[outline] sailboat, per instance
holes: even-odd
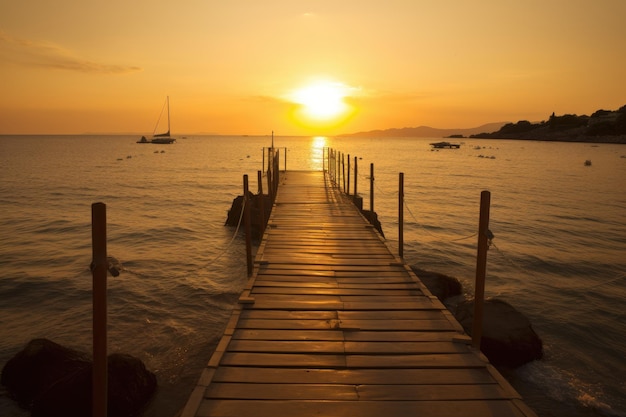
[[[176,142],[176,138],[171,137],[170,132],[170,125],[169,102],[169,95],[166,99],[167,115],[167,123],[168,125],[167,132],[159,134],[153,134],[152,138],[148,139],[143,135],[140,140],[136,143],[142,143],[165,144],[171,144]],[[160,120],[160,115],[157,123],[157,127]],[[156,126],[155,129],[156,132]]]

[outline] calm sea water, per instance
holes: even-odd
[[[3,136],[0,145],[0,367],[32,338],[44,337],[83,351],[91,350],[91,203],[99,201],[107,204],[108,252],[124,266],[120,277],[109,279],[109,352],[126,352],[142,359],[158,377],[160,388],[146,417],[172,417],[182,408],[218,341],[233,306],[247,279],[243,238],[224,223],[232,199],[242,191],[242,174],[249,174],[253,190],[262,164],[262,149],[272,144],[269,137],[188,137],[173,145],[136,144],[135,136]],[[461,149],[432,151],[426,139],[363,139],[275,137],[275,147],[287,147],[287,169],[322,170],[323,148],[329,146],[358,157],[358,188],[369,208],[369,163],[375,163],[374,204],[390,246],[397,249],[398,173],[405,173],[405,260],[415,266],[459,277],[468,296],[472,294],[480,191],[491,190],[491,230],[495,236],[488,258],[486,296],[505,299],[528,317],[544,342],[545,358],[504,374],[539,416],[626,416],[626,330],[624,308],[626,286],[626,146],[519,141],[466,139]],[[27,416],[0,390],[0,416]]]

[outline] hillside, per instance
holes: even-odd
[[[521,120],[516,123],[500,122],[486,124],[475,128],[451,129],[434,128],[426,126],[384,129],[340,135],[340,137],[431,137],[464,137],[494,139],[512,139],[581,142],[610,143],[626,143],[626,105],[615,111],[605,110],[598,110],[590,116],[566,114],[561,116],[553,114],[546,120],[535,124],[525,120]]]
[[[568,114],[561,116],[557,116],[553,113],[547,120],[539,123],[531,123],[524,120],[503,125],[498,131],[475,134],[470,137],[477,138],[520,139],[558,141],[581,142],[614,143],[626,143],[626,105],[615,111],[599,110],[588,116],[584,115],[580,116]]]
[[[472,128],[446,129],[435,128],[426,126],[415,127],[395,128],[380,130],[375,130],[348,134],[338,135],[341,137],[428,137],[432,138],[439,137],[448,137],[454,135],[468,136],[485,132],[494,131],[504,126],[507,122],[498,122],[483,125],[478,127]]]

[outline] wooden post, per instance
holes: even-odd
[[[328,160],[328,176],[332,183],[333,180],[334,182],[334,170],[333,172],[334,164],[334,151],[331,149],[329,149]]]
[[[279,165],[280,157],[280,151],[276,149],[276,153],[274,155],[274,161],[273,159],[274,166],[274,170],[275,174],[273,180],[274,194],[273,194],[275,199],[277,192],[279,183],[280,175]]]
[[[341,165],[341,157],[342,153],[338,151],[337,156],[335,161],[336,181],[336,187],[340,189],[341,191],[341,182],[342,178]]]
[[[246,246],[247,268],[248,276],[252,275],[253,264],[252,263],[251,236],[250,214],[251,208],[251,201],[248,194],[248,176],[247,174],[243,176],[243,190],[244,196],[243,200],[244,220],[244,226],[246,238]]]
[[[354,196],[356,197],[358,196],[357,187],[358,171],[358,167],[357,158],[355,155],[354,160]]]
[[[333,154],[333,184],[336,186],[338,184],[339,178],[339,171],[337,168],[339,159],[337,158],[340,152],[338,151],[334,151]]]
[[[398,245],[399,249],[399,256],[403,259],[403,250],[404,252],[403,243],[403,230],[404,216],[403,212],[404,202],[404,173],[401,172],[399,175],[399,189],[398,196],[399,194],[398,221],[398,237],[399,241]]]
[[[92,283],[93,293],[92,297],[93,307],[93,359],[92,390],[92,417],[107,417],[107,390],[108,386],[107,361],[107,273],[108,269],[107,254],[106,207],[105,203],[93,203],[92,208]]]
[[[370,165],[370,211],[374,213],[374,165],[372,162]]]
[[[487,253],[489,244],[489,223],[490,201],[490,191],[481,191],[480,212],[478,234],[477,258],[474,303],[474,316],[472,326],[472,346],[480,351],[482,333],[484,297]]]
[[[346,194],[349,195],[350,195],[350,154],[348,154],[347,157],[348,162],[347,171],[347,187]]]
[[[287,170],[287,149],[288,148],[284,147],[284,172],[288,171]]]
[[[259,208],[259,232],[261,237],[264,233],[265,225],[264,202],[262,180],[262,172],[258,171],[258,186]]]
[[[330,154],[332,151],[332,149],[330,148],[328,148],[328,152],[326,152],[326,156],[328,159],[328,171],[330,174]]]
[[[265,147],[263,147],[262,150],[262,171],[265,172]]]
[[[346,184],[345,165],[345,156],[342,152],[341,159],[342,176],[343,184],[343,192],[346,193]]]

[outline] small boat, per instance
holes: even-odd
[[[429,143],[434,148],[438,149],[442,149],[446,148],[451,149],[456,148],[456,149],[460,148],[461,144],[451,143],[446,141],[442,141],[442,142]]]
[[[170,125],[169,102],[169,95],[166,99],[167,117],[167,132],[159,134],[153,134],[153,137],[149,139],[144,136],[142,136],[140,140],[135,143],[170,144],[171,144],[176,142],[176,138],[171,137],[170,132]],[[158,126],[163,110],[162,110],[156,125],[158,128]],[[156,126],[155,130],[156,132]]]
[[[586,160],[584,163],[585,166],[591,166],[592,164],[591,160]]]

